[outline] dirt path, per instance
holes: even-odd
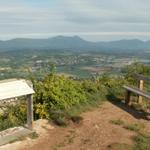
[[[150,125],[150,121],[146,120],[145,117],[146,114],[137,113],[132,109],[128,108],[123,105],[116,105],[109,102],[105,102],[103,105],[89,112],[83,113],[82,116],[84,119],[81,125],[72,125],[66,128],[65,128],[54,126],[54,128],[50,125],[46,123],[44,124],[39,124],[40,128],[40,130],[36,129],[38,133],[41,130],[40,137],[34,140],[28,139],[24,141],[14,143],[1,147],[0,150],[10,150],[10,146],[12,150],[109,150],[109,146],[113,143],[123,143],[132,144],[132,142],[131,137],[135,135],[136,133],[132,131],[127,130],[120,126],[111,123],[110,120],[115,120],[120,119],[128,123],[144,123],[148,131]]]

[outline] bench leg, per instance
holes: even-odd
[[[32,130],[33,126],[33,102],[32,95],[27,95],[27,122],[28,128]]]
[[[142,90],[143,90],[144,86],[144,81],[142,80],[140,80],[139,85],[139,89]],[[139,95],[138,98],[138,103],[141,104],[142,102],[142,96]]]
[[[142,104],[142,100],[143,102],[142,97],[143,96],[138,96],[138,103],[141,104]]]
[[[130,100],[131,92],[130,91],[126,91],[125,99],[125,103],[126,105],[130,105]]]
[[[139,85],[139,89],[142,90],[143,90],[144,86],[144,81],[142,80],[140,80]],[[142,96],[139,95],[138,98],[138,103],[141,104],[142,102]]]

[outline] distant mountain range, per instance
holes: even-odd
[[[142,41],[137,39],[127,40],[112,41],[106,42],[92,42],[84,40],[77,36],[70,37],[60,36],[56,36],[56,37],[45,39],[37,39],[19,38],[6,41],[0,41],[0,52],[3,52],[17,50],[21,51],[22,50],[62,50],[81,51],[108,51],[106,52],[115,51],[121,52],[132,51],[150,51],[150,41]]]

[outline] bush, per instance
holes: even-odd
[[[75,123],[79,124],[83,119],[81,116],[71,116],[71,118],[70,119]]]
[[[43,81],[39,81],[33,82],[34,84],[34,88],[36,93],[34,96],[34,104],[35,114],[36,118],[47,118],[51,119],[56,120],[56,117],[54,117],[54,113],[56,115],[58,114],[55,112],[60,112],[64,115],[59,114],[57,118],[59,118],[59,120],[63,119],[64,116],[68,116],[68,111],[69,111],[74,108],[76,108],[76,110],[79,105],[84,107],[89,104],[96,103],[101,100],[100,98],[105,96],[107,92],[105,86],[101,85],[100,84],[99,82],[90,80],[91,79],[85,80],[81,80],[81,81],[68,78],[63,76],[58,76],[53,74],[49,74]]]
[[[137,80],[135,78],[135,74],[141,74],[146,76],[150,76],[150,67],[141,63],[135,62],[137,63],[134,63],[130,65],[125,67],[122,71],[125,75],[125,79],[130,83],[135,84],[137,83]]]
[[[140,134],[134,137],[135,144],[134,147],[134,150],[149,150],[150,148],[150,135],[148,134]]]
[[[140,124],[134,123],[136,124],[128,124],[124,125],[124,128],[128,130],[137,132],[144,128],[144,124]]]
[[[124,125],[124,121],[120,120],[122,119],[119,119],[115,120],[110,120],[110,123],[117,125]]]
[[[122,88],[123,86],[124,85],[128,82],[123,78],[125,77],[119,76],[112,76],[104,75],[98,78],[100,85],[104,85],[105,89],[107,89],[107,95],[108,95],[112,96],[111,95],[116,97],[120,97],[125,96],[122,94],[124,94],[123,90],[125,89]]]
[[[26,118],[26,105],[24,101],[22,102],[18,101],[15,105],[10,105],[12,104],[6,105],[5,105],[3,109],[4,109],[4,114],[3,112],[0,116],[0,130],[4,130],[11,127],[23,125],[25,124],[27,119]]]
[[[83,102],[87,100],[87,95],[83,88],[81,83],[77,81],[75,81],[71,79],[66,78],[62,76],[58,76],[51,74],[42,82],[37,82],[39,83],[34,84],[35,91],[36,93],[34,98],[35,100],[35,104],[43,104],[49,109],[66,109],[71,107],[71,106],[81,102]]]

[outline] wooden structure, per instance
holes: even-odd
[[[0,81],[0,101],[4,101],[5,99],[5,101],[16,98],[22,96],[26,96],[27,98],[27,124],[29,129],[32,129],[33,125],[33,104],[32,95],[34,92],[34,91],[27,81],[26,81],[22,79],[12,79],[8,80],[4,80]]]
[[[146,77],[142,75],[136,74],[135,73],[135,77],[139,82],[138,89],[137,87],[129,86],[123,86],[126,90],[125,102],[128,106],[130,103],[130,99],[131,93],[134,93],[138,95],[138,103],[142,103],[142,97],[144,97],[148,99],[150,99],[150,93],[146,91],[144,91],[144,82],[150,83],[150,77]]]

